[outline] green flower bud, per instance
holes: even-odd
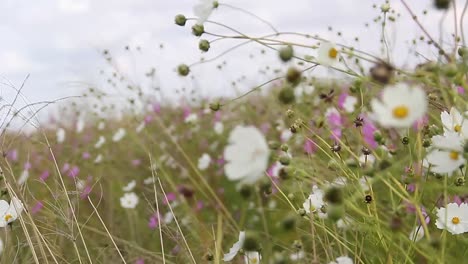
[[[209,253],[206,253],[204,258],[208,261],[210,262],[214,260],[214,258],[213,254]]]
[[[401,141],[403,143],[401,144],[408,145],[409,143],[409,138],[405,136],[406,137],[403,137]]]
[[[289,193],[287,196],[290,201],[294,201],[295,199],[295,195],[293,193]]]
[[[373,134],[374,139],[377,143],[382,144],[383,144],[384,140],[383,141],[383,137],[380,131],[376,130]]]
[[[186,64],[182,64],[178,66],[177,70],[179,74],[179,75],[183,76],[187,76],[190,72],[190,69]]]
[[[301,73],[302,72],[293,67],[290,67],[287,72],[286,76],[286,80],[290,83],[294,85],[298,84],[300,82],[301,78]]]
[[[438,9],[448,9],[450,4],[451,0],[434,0],[434,6]]]
[[[389,161],[385,159],[381,161],[380,161],[379,165],[379,169],[382,170],[384,170],[390,167],[391,167],[392,163]]]
[[[259,239],[257,235],[253,233],[249,232],[247,232],[246,235],[244,242],[243,249],[246,251],[259,251],[260,248]]]
[[[293,249],[297,250],[298,251],[302,249],[303,247],[303,245],[301,241],[299,240],[294,240],[293,245],[292,244]]]
[[[199,24],[194,24],[196,25],[192,26],[192,34],[198,37],[199,37],[205,32],[204,30],[204,26]]]
[[[296,224],[296,216],[294,215],[288,215],[281,223],[282,228],[285,230],[290,230],[294,229],[294,228]]]
[[[454,64],[451,63],[444,66],[443,71],[446,76],[450,78],[455,77],[458,72],[457,66]]]
[[[463,58],[466,58],[464,57],[468,56],[468,48],[464,47],[459,47],[458,51],[458,55]]]
[[[208,40],[204,39],[203,39],[199,41],[199,49],[203,51],[203,52],[207,52],[210,48],[210,44]]]
[[[294,103],[295,99],[294,89],[293,88],[289,86],[286,86],[282,88],[278,96],[279,101],[284,104],[289,104]]]
[[[280,147],[281,146],[279,142],[275,141],[270,141],[269,144],[269,148],[273,150],[278,150]]]
[[[381,5],[381,11],[384,13],[386,13],[390,11],[390,5],[388,3],[384,3],[386,4]]]
[[[281,147],[280,147],[283,152],[287,152],[289,148],[287,144],[282,144]]]
[[[284,47],[279,50],[279,56],[282,61],[285,62],[289,61],[294,55],[294,52],[292,46],[288,45],[289,46]]]
[[[301,208],[297,210],[297,213],[301,216],[303,217],[307,215],[307,211],[306,213],[305,209]]]
[[[465,181],[464,177],[458,177],[455,182],[455,185],[458,186],[464,186],[465,182]]]
[[[265,179],[260,182],[259,187],[261,192],[268,194],[270,194],[272,190],[271,190],[272,188],[271,181],[268,177],[268,179]]]
[[[219,2],[217,1],[213,1],[213,6],[214,10],[216,8],[218,8],[219,4]]]
[[[282,155],[279,159],[279,161],[281,164],[286,166],[290,164],[291,158],[290,159],[289,155]]]
[[[284,167],[280,169],[279,172],[279,177],[284,180],[288,179],[290,174],[290,169],[289,171],[288,167]]]
[[[218,102],[216,103],[211,103],[209,106],[210,109],[215,112],[219,110],[220,110],[221,106],[222,105]]]
[[[289,109],[286,111],[286,116],[289,118],[293,118],[295,113],[294,112],[293,110]]]
[[[342,204],[344,199],[342,189],[338,187],[331,187],[327,190],[326,191],[324,196],[324,200],[328,202],[333,205]]]
[[[247,185],[242,185],[239,191],[241,195],[244,199],[249,199],[252,193],[252,189],[251,186]]]
[[[423,147],[426,148],[430,147],[431,145],[431,140],[429,139],[423,139],[422,144]]]
[[[176,24],[180,26],[185,26],[187,20],[185,16],[181,14],[179,14],[175,16],[175,24]]]

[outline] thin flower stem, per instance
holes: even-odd
[[[166,262],[165,257],[164,242],[162,234],[162,228],[160,219],[159,219],[161,214],[160,213],[159,207],[158,194],[157,190],[156,185],[155,171],[153,169],[151,170],[153,182],[153,187],[155,199],[156,207],[156,211],[158,219],[159,225],[158,230],[159,228],[159,234],[161,247],[161,251],[163,260],[163,264],[167,263]],[[150,165],[152,169],[154,164],[151,155],[148,155],[150,160]]]
[[[275,33],[279,33],[279,31],[268,21],[258,16],[253,13],[241,8],[233,6],[228,4],[222,3],[223,4],[219,4],[219,6],[223,6],[236,10],[243,12],[259,20],[264,23],[272,29]]]
[[[174,218],[174,220],[181,235],[191,259],[195,264],[197,263],[193,255],[185,237],[182,231],[176,216],[173,210],[170,202],[168,199],[161,182],[159,177],[157,177],[158,182],[162,192],[163,192],[163,194],[166,199],[167,204]]]
[[[412,18],[423,32],[426,36],[437,49],[441,52],[448,62],[452,61],[451,60],[450,56],[447,55],[443,49],[432,37],[429,33],[420,22],[417,17],[406,2],[405,0],[401,0],[402,4],[404,5],[406,9],[410,14]]]
[[[114,246],[120,257],[123,263],[127,263],[126,262],[118,247],[109,231],[107,227],[97,210],[97,209],[89,196],[87,197],[90,204],[95,212],[97,216],[104,228]]]

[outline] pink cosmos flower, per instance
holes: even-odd
[[[11,161],[17,161],[18,159],[18,151],[15,149],[8,151],[7,156],[7,158]]]
[[[166,199],[163,200],[163,204],[165,204],[165,205],[169,202],[171,202],[175,200],[176,200],[177,197],[175,193],[171,192],[166,194]]]
[[[78,175],[80,171],[79,167],[77,166],[73,166],[72,168],[68,170],[68,177],[72,178],[76,178]]]
[[[331,139],[337,141],[341,138],[342,132],[343,121],[340,114],[336,108],[329,108],[326,112],[326,118],[329,126],[331,130]]]
[[[89,152],[85,152],[82,154],[82,158],[85,159],[85,160],[90,158],[91,156]]]
[[[316,143],[311,139],[306,139],[304,143],[304,150],[306,154],[313,154],[317,151],[318,147]]]
[[[33,214],[37,214],[43,207],[44,206],[42,202],[40,201],[38,201],[31,210],[32,215]]]
[[[41,174],[39,178],[40,178],[44,183],[46,180],[50,175],[49,171],[47,170],[45,171]]]
[[[364,140],[370,149],[374,149],[378,147],[378,143],[375,141],[374,136],[375,131],[377,131],[377,129],[373,123],[369,118],[365,117],[363,117],[364,123],[362,129],[363,136]]]

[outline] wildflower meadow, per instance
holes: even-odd
[[[192,12],[176,14],[166,23],[170,30],[183,32],[193,46],[199,47],[200,60],[181,61],[170,76],[159,75],[157,67],[144,69],[140,81],[129,78],[126,69],[117,68],[113,49],[98,50],[106,67],[99,72],[100,85],[88,85],[85,79],[79,89],[81,95],[36,103],[25,100],[21,89],[34,83],[26,79],[20,87],[1,79],[0,88],[14,93],[10,101],[2,99],[1,109],[0,214],[0,263],[231,263],[260,264],[311,263],[315,264],[468,263],[468,191],[466,183],[466,165],[468,157],[468,50],[466,35],[468,0],[416,0],[427,2],[424,10],[413,8],[414,1],[353,1],[355,5],[370,8],[374,16],[369,24],[362,25],[361,36],[349,36],[346,31],[324,25],[321,32],[284,31],[261,16],[231,2],[211,0],[193,0]],[[410,40],[394,38],[395,33],[407,30],[398,22],[405,18],[417,29]],[[227,91],[227,95],[197,96],[197,83],[200,78],[209,89]],[[176,78],[188,86],[170,88],[171,97],[156,80],[165,78]],[[263,65],[249,76],[238,76],[230,61],[243,67]],[[237,27],[248,19],[248,27],[262,33],[248,33]],[[237,20],[218,20],[225,12],[235,12]],[[122,45],[125,51],[145,53],[139,47]],[[367,34],[372,35],[374,43],[361,43]],[[296,7],[292,0],[284,12],[293,12]],[[222,87],[215,83],[219,78],[228,79]],[[251,56],[239,56],[240,49]]]

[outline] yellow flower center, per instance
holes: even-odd
[[[449,154],[449,157],[453,160],[458,160],[459,156],[459,153],[455,151],[451,151]]]
[[[338,55],[338,52],[335,48],[331,48],[328,53],[328,56],[333,59],[336,59]]]
[[[461,126],[457,124],[457,125],[454,126],[454,131],[458,133],[459,132],[461,131]]]
[[[250,263],[254,264],[258,263],[258,259],[256,258],[254,258],[250,260]]]
[[[460,219],[457,217],[453,217],[452,219],[452,223],[455,224],[459,224],[460,223]]]
[[[409,110],[407,106],[401,105],[402,106],[398,106],[393,109],[393,116],[398,119],[402,119],[408,116],[409,112]]]
[[[10,214],[6,214],[8,215],[5,215],[4,220],[5,218],[6,223],[7,222],[12,218],[14,217]]]

